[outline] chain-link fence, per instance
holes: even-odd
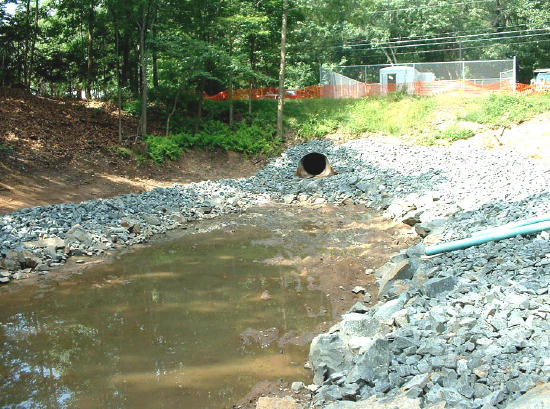
[[[433,95],[447,93],[481,93],[489,91],[515,91],[516,58],[507,60],[457,61],[453,62],[388,64],[349,66],[321,67],[321,97],[334,98],[358,98],[373,95],[382,95],[394,91],[398,91],[421,95]]]

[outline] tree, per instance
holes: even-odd
[[[279,138],[284,139],[283,118],[284,95],[285,91],[284,85],[285,75],[286,53],[287,18],[288,0],[283,0],[283,12],[282,16],[281,37],[281,55],[279,77],[278,99],[277,116],[277,134]]]

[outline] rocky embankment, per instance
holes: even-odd
[[[387,145],[367,140],[356,140],[340,146],[317,141],[291,148],[251,178],[204,182],[77,204],[52,205],[17,211],[0,217],[0,281],[5,282],[54,268],[73,255],[95,255],[112,248],[143,242],[155,234],[186,226],[191,221],[244,210],[248,207],[272,200],[287,203],[358,203],[382,210],[390,217],[411,224],[427,243],[466,237],[475,231],[534,216],[550,213],[550,169],[539,162],[527,160],[512,152],[475,150],[464,144],[455,144],[451,148]],[[321,335],[312,343],[311,360],[315,376],[315,403],[335,409],[357,404],[342,401],[392,399],[397,394],[412,407],[432,407],[485,408],[505,407],[507,403],[550,376],[550,325],[547,320],[550,309],[550,235],[544,233],[508,239],[429,258],[422,257],[423,245],[408,250],[375,273],[380,285],[380,300],[373,310],[357,304],[330,333]],[[299,159],[312,150],[326,154],[337,174],[326,179],[300,179],[294,176]]]

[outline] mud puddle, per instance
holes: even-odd
[[[247,393],[261,381],[301,380],[308,383],[310,374],[303,368],[312,336],[325,329],[360,296],[350,292],[353,286],[362,285],[374,292],[374,284],[364,270],[381,265],[397,250],[411,244],[408,226],[395,225],[360,208],[300,208],[292,206],[264,206],[242,214],[194,224],[189,231],[174,232],[148,245],[117,253],[102,263],[82,268],[71,265],[30,285],[12,285],[0,292],[0,407],[43,408],[229,408],[247,394],[244,407],[256,397]]]

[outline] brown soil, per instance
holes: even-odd
[[[118,141],[117,113],[113,106],[106,103],[58,100],[23,95],[19,97],[0,96],[0,214],[27,207],[66,202],[75,202],[149,190],[153,188],[213,179],[246,177],[252,175],[264,164],[263,160],[249,159],[238,153],[221,151],[194,151],[184,154],[181,160],[157,166],[149,162],[143,163],[133,158],[121,158],[116,151],[118,146],[128,147],[137,154],[144,150],[143,145],[133,143],[136,126],[135,120],[127,115],[123,119],[123,129],[127,137],[121,146]],[[151,131],[161,133],[162,124],[152,120]]]

